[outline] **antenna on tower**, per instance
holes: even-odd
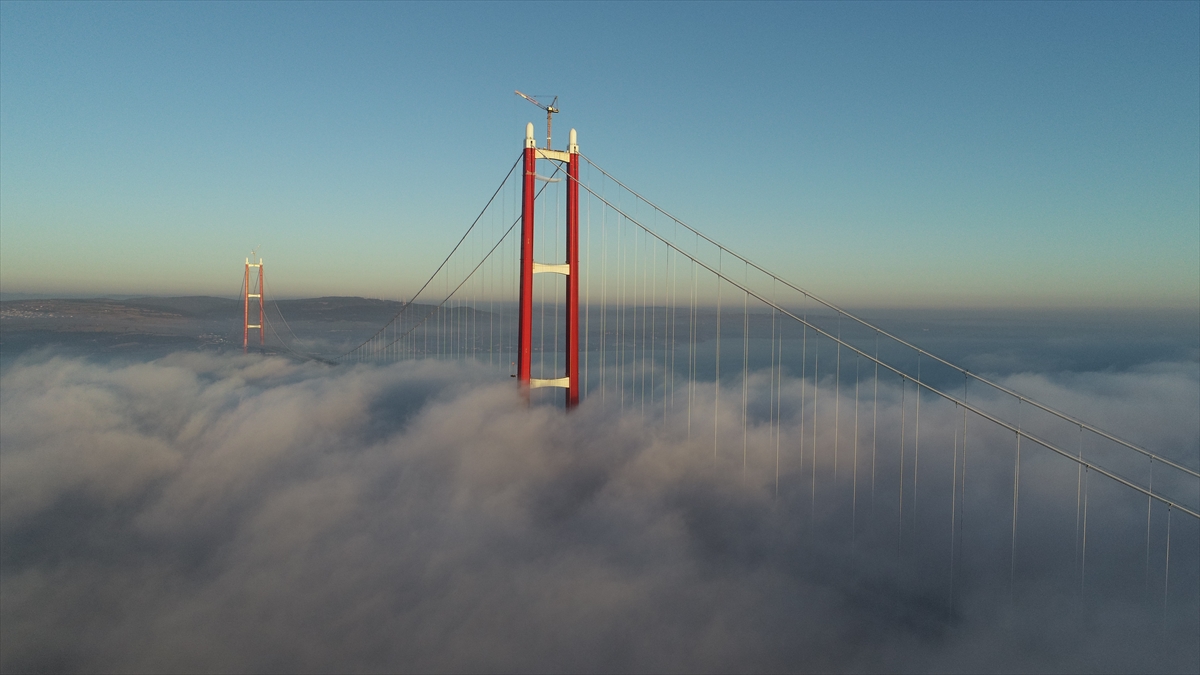
[[[542,104],[534,98],[515,89],[515,94],[525,99],[540,108],[546,111],[547,115],[547,137],[546,150],[551,149],[551,137],[552,115],[561,111],[556,106],[558,96],[555,96],[549,105]]]

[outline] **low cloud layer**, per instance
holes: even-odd
[[[268,358],[190,353],[143,363],[104,366],[74,358],[28,356],[4,371],[0,403],[0,670],[9,671],[1010,671],[1194,671],[1200,659],[1195,641],[1198,527],[1184,516],[1173,519],[1170,580],[1163,570],[1164,513],[1152,510],[1152,555],[1144,562],[1146,510],[1129,510],[1120,494],[1094,488],[1091,535],[1125,544],[1092,544],[1089,578],[1079,582],[1075,536],[1075,467],[1030,453],[1023,458],[1016,570],[1011,569],[1012,456],[1009,437],[973,429],[967,497],[950,511],[962,413],[947,406],[924,410],[919,505],[900,512],[896,431],[880,432],[871,492],[867,436],[842,425],[836,478],[828,401],[820,407],[814,481],[812,416],[785,415],[777,430],[758,410],[764,399],[749,396],[750,427],[742,431],[740,404],[697,415],[691,435],[684,421],[621,411],[594,398],[569,416],[549,407],[524,408],[507,378],[462,364],[413,363],[382,367],[330,367]],[[1164,365],[1127,373],[1020,380],[1017,386],[1122,424],[1130,437],[1196,452],[1197,377],[1192,366]],[[880,390],[880,429],[897,427],[901,391],[888,384]],[[786,402],[801,396],[797,379],[780,386]],[[962,532],[950,553],[951,516]],[[712,401],[712,387],[699,386],[697,400]]]

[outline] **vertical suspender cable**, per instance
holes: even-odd
[[[626,372],[627,360],[626,356],[628,319],[627,314],[628,275],[629,257],[628,235],[625,230],[626,220],[623,215],[620,220],[618,250],[620,262],[619,291],[620,302],[619,323],[619,376],[618,380],[621,399],[621,410],[624,411],[626,392]]]
[[[874,377],[873,388],[872,435],[871,485],[871,511],[872,519],[874,519],[875,509],[875,486],[876,472],[877,438],[878,400],[879,371],[878,348],[879,333],[876,332]]]
[[[968,446],[968,410],[963,406],[962,413],[962,464],[960,490],[960,503],[958,517],[958,559],[960,563],[957,567],[962,567],[961,561],[965,548],[962,532],[965,519],[967,460]],[[965,397],[966,379],[964,379],[964,401]]]
[[[721,253],[718,248],[718,274],[716,279],[717,287],[715,364],[714,399],[714,461],[717,457],[719,414],[720,383],[721,329],[721,298],[722,276]]]
[[[607,223],[608,209],[601,205],[601,269],[600,284],[601,288],[600,337],[600,394],[602,403],[606,400],[607,368],[606,352],[607,348],[608,282],[610,275],[608,267],[608,232]],[[602,183],[602,191],[607,187],[607,178]],[[589,200],[592,195],[589,191]]]
[[[651,406],[653,402],[653,392],[652,387],[647,391],[647,368],[652,367],[653,359],[653,351],[652,338],[647,344],[648,332],[654,324],[650,313],[653,301],[654,262],[653,257],[656,250],[648,233],[643,230],[643,237],[644,247],[648,247],[649,251],[643,251],[642,326],[641,330],[642,344],[642,377],[641,381],[642,395],[642,416],[646,416],[647,395],[649,395]]]
[[[637,401],[640,393],[641,399],[640,408],[644,417],[644,360],[639,358],[639,310],[644,311],[644,297],[639,303],[639,273],[644,274],[645,263],[641,248],[645,240],[644,232],[638,228],[633,228],[634,239],[633,250],[634,254],[632,303],[633,315],[633,344],[631,366],[632,382],[631,401]],[[644,356],[644,333],[643,331],[640,347]],[[644,317],[641,326],[644,331]],[[638,244],[640,236],[643,242]],[[644,294],[644,282],[641,286]],[[639,374],[639,365],[643,366]]]
[[[1163,614],[1165,622],[1167,616],[1169,593],[1169,569],[1171,546],[1170,547],[1171,534],[1171,518],[1173,511],[1171,505],[1168,505],[1165,553],[1164,575]]]
[[[855,382],[854,397],[855,401],[854,416],[852,481],[852,544],[856,536],[857,490],[858,448],[859,424],[859,396],[860,374],[860,359],[856,353],[855,358]]]
[[[811,498],[810,527],[815,535],[816,501],[816,495],[815,491],[816,483],[818,447],[818,424],[819,372],[819,351],[820,337],[819,333],[814,333],[814,369],[812,443],[811,453],[812,457]]]
[[[638,404],[637,396],[643,391],[638,385],[642,383],[638,375],[637,367],[638,363],[638,351],[645,346],[638,341],[638,321],[637,312],[647,305],[643,302],[638,304],[637,293],[641,286],[638,282],[641,278],[642,265],[646,264],[642,258],[642,241],[637,238],[644,237],[644,233],[640,229],[630,226],[634,235],[634,270],[631,277],[632,283],[632,291],[630,295],[630,308],[634,317],[634,331],[632,331],[632,349],[629,355],[629,398],[630,406]],[[636,201],[633,207],[637,207]]]
[[[492,258],[489,254],[483,276],[480,278],[479,293],[480,305],[485,307],[486,317],[486,340],[487,344],[486,357],[489,368],[495,368],[495,295],[497,287],[496,272],[500,260]],[[491,224],[485,242],[495,240],[498,229],[497,224],[503,210],[499,207],[491,213]],[[483,350],[481,345],[479,359],[483,359]],[[502,245],[504,239],[500,239],[498,246]],[[483,329],[481,326],[481,340],[485,339],[482,335]]]
[[[955,423],[954,432],[954,437],[951,485],[952,490],[951,499],[950,538],[950,563],[949,586],[948,615],[950,620],[953,621],[955,561],[955,547],[956,541],[955,537],[957,496],[958,450],[958,427]],[[959,407],[956,402],[956,413]]]
[[[691,438],[692,415],[695,405],[697,378],[697,358],[698,338],[697,334],[698,322],[699,278],[699,269],[695,259],[698,254],[698,237],[694,235],[694,255],[691,262],[692,277],[690,298],[689,357],[689,395],[688,418],[688,437]]]
[[[674,263],[671,267],[672,272],[672,295],[671,310],[669,319],[670,323],[671,372],[671,405],[674,410],[676,355],[677,321],[678,295],[678,277],[679,255],[678,251],[668,250],[673,255]],[[675,227],[676,237],[678,225],[676,223]]]
[[[1020,447],[1021,434],[1018,432],[1016,436],[1016,443],[1014,469],[1014,474],[1012,530],[1010,549],[1010,582],[1009,586],[1010,594],[1010,604],[1014,603],[1015,599],[1015,539],[1018,515],[1019,491]],[[1018,429],[1020,425],[1019,416],[1018,416]]]
[[[801,372],[800,438],[799,451],[800,456],[799,461],[800,466],[798,475],[802,480],[804,467],[804,445],[806,437],[806,430],[805,425],[807,414],[807,403],[806,399],[807,385],[807,375],[806,371],[807,361],[807,313],[805,308],[804,316],[805,320],[802,324],[802,349]],[[815,455],[813,462],[815,468]]]
[[[657,313],[656,309],[658,285],[658,270],[657,241],[651,241],[653,262],[651,276],[652,282],[650,292],[650,310],[651,314],[650,325],[650,356],[649,360],[651,369],[650,376],[651,409],[653,413],[653,404],[656,394],[656,364],[655,345],[657,333]]]
[[[776,496],[778,496],[778,487],[780,463],[782,428],[781,430],[782,394],[782,380],[783,358],[782,352],[784,340],[783,333],[785,323],[781,317],[779,331],[779,340],[777,373],[776,420]]]
[[[591,250],[592,246],[590,235],[590,208],[592,200],[590,194],[587,196],[586,219],[586,235],[585,239],[587,264],[584,269],[584,322],[583,377],[582,395],[586,398],[588,389],[589,376],[590,344],[590,306],[592,302],[590,291],[590,275],[592,264]],[[588,171],[588,179],[590,184],[591,171],[589,166]]]
[[[922,394],[921,374],[921,354],[918,352],[917,359],[918,364],[915,391],[916,396],[915,417],[915,425],[913,475],[912,507],[913,527],[914,534],[917,534],[918,508],[918,480],[920,437],[920,414]]]
[[[904,483],[905,446],[906,440],[906,406],[905,402],[907,377],[902,376],[901,418],[902,416],[901,435],[899,485],[899,504],[898,527],[898,553],[902,552],[903,517]]]
[[[772,306],[771,341],[771,376],[769,401],[770,407],[769,416],[773,439],[777,441],[778,437],[778,421],[776,417],[776,398],[777,394],[776,375],[776,361],[781,358],[781,354],[777,354],[776,345],[776,338],[777,310]],[[779,445],[776,441],[775,476],[774,497],[778,499],[779,467]],[[772,304],[776,303],[776,295],[773,281],[772,296]],[[779,347],[783,346],[780,341]]]
[[[1144,590],[1149,601],[1150,590],[1149,581],[1150,536],[1151,524],[1151,513],[1152,499],[1149,493],[1147,499],[1146,534],[1145,560],[1144,579]],[[1152,493],[1153,489],[1153,458],[1151,457],[1149,461],[1148,492]]]
[[[839,312],[838,319],[835,367],[835,412],[834,435],[834,452],[833,475],[835,486],[838,478],[839,454],[840,420],[840,362],[841,340],[840,327],[841,329],[841,315]]]
[[[745,293],[744,300],[743,345],[742,404],[743,450],[743,481],[746,477],[747,467],[748,435],[747,405],[748,399],[748,358],[749,336],[748,304],[749,294]]]
[[[691,420],[693,408],[697,406],[698,367],[699,355],[699,315],[700,311],[699,300],[700,269],[695,260],[692,260],[692,277],[690,343],[691,356],[690,375],[689,433],[690,438]]]
[[[546,309],[546,282],[544,278],[541,284],[534,283],[534,287],[537,291],[540,309],[539,330],[539,378],[547,378],[545,363],[545,358],[547,350],[545,335]],[[539,257],[546,259],[548,230],[552,229],[550,220],[547,215],[548,205],[548,199],[542,199],[542,221],[544,225],[541,229],[541,240],[540,255],[536,253],[534,257],[535,262]],[[538,279],[535,274],[534,279]]]
[[[1075,568],[1078,568],[1080,564],[1080,532],[1082,508],[1082,488],[1083,474],[1082,449],[1083,427],[1079,425],[1078,444],[1078,448],[1077,455],[1080,461],[1077,464],[1077,497],[1075,525]]]
[[[1089,488],[1090,474],[1090,467],[1085,466],[1084,477],[1083,527],[1080,572],[1080,592],[1082,597],[1085,592],[1086,574],[1087,532]]]

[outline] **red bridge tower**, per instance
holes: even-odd
[[[528,123],[525,140],[521,246],[517,377],[520,386],[527,396],[529,389],[543,387],[559,387],[565,389],[565,404],[568,409],[578,406],[580,393],[579,366],[579,240],[578,201],[579,152],[575,129],[570,130],[568,150],[562,151],[536,147],[533,123]],[[566,352],[565,356],[566,372],[562,377],[547,379],[531,378],[533,291],[533,274],[553,273],[566,275]],[[546,264],[533,261],[535,183],[537,159],[566,163],[568,181],[566,205],[566,263]]]
[[[244,281],[244,318],[243,351],[247,352],[249,331],[256,328],[259,333],[260,345],[265,344],[264,325],[263,283],[264,279],[263,266],[263,261],[260,257],[257,263],[251,263],[247,257]],[[257,298],[258,310],[258,324],[251,324],[250,304],[251,298]],[[252,277],[251,268],[257,268],[257,286],[252,289]]]

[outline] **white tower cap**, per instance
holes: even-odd
[[[527,124],[526,131],[525,148],[536,148],[536,142],[534,138],[534,127],[531,122]]]
[[[569,141],[568,152],[571,154],[578,154],[579,150],[577,142],[577,135],[576,130],[572,128],[569,134]]]

